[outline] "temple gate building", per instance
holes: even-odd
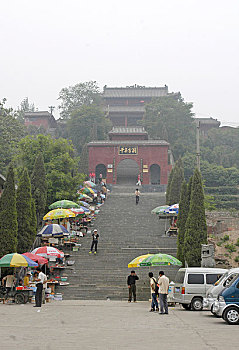
[[[108,184],[136,184],[139,174],[143,185],[164,185],[163,188],[167,185],[168,175],[171,169],[169,162],[169,143],[164,140],[150,140],[147,133],[143,127],[138,126],[138,121],[142,120],[145,112],[144,104],[149,102],[155,97],[166,96],[168,93],[168,87],[148,88],[135,85],[131,87],[121,88],[110,88],[104,87],[104,91],[105,111],[107,116],[111,121],[113,125],[113,129],[109,132],[109,140],[103,141],[93,141],[88,144],[89,158],[89,173],[94,172],[98,180],[100,173]]]

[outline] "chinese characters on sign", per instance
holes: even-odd
[[[119,149],[119,155],[137,155],[138,153],[138,148],[137,146],[129,147],[120,146]]]

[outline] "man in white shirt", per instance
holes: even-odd
[[[2,280],[2,282],[6,281],[5,288],[6,286],[7,294],[11,289],[15,284],[16,280],[17,279],[13,276],[15,275],[9,275],[5,276]]]
[[[167,298],[169,286],[169,281],[168,277],[165,276],[163,271],[160,271],[159,274],[158,285],[159,283],[159,289],[160,307],[160,314],[168,314],[168,307]]]
[[[35,279],[36,283],[37,290],[36,291],[35,299],[36,305],[33,307],[41,307],[42,303],[42,298],[43,284],[46,284],[47,280],[47,278],[45,274],[40,270],[42,269],[38,267],[37,269],[38,275],[39,276]]]

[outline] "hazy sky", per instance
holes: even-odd
[[[233,126],[239,126],[238,94],[239,90],[239,0],[120,0],[93,0],[89,1],[77,0],[10,0],[1,2],[0,13],[0,99],[6,96],[9,106],[17,107],[26,96],[41,110],[47,110],[49,105],[58,106],[57,98],[61,88],[81,82],[92,80],[96,80],[100,86],[123,86],[137,84],[148,86],[162,86],[167,83],[170,92],[180,91],[185,100],[194,103],[194,111],[198,117],[214,117]]]

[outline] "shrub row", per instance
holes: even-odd
[[[216,194],[227,195],[239,195],[239,188],[235,186],[221,186],[217,187],[204,187],[205,193],[209,194],[213,194],[218,195]]]

